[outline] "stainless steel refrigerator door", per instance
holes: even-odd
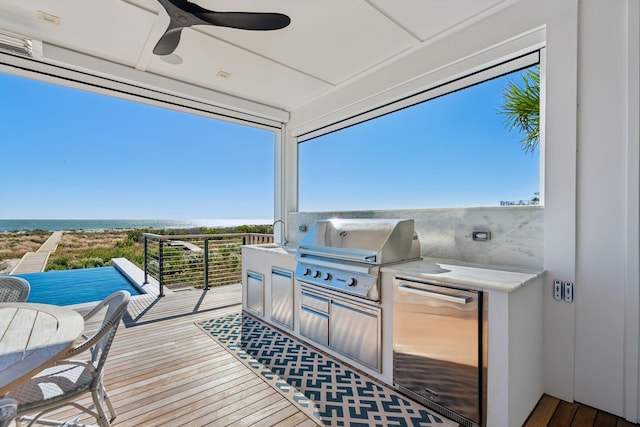
[[[477,424],[481,423],[481,301],[479,293],[419,282],[396,279],[394,293],[394,383],[404,391],[427,403],[433,402],[438,406],[455,412]]]

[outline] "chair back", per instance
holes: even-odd
[[[117,329],[129,303],[130,297],[130,293],[126,291],[117,291],[112,294],[99,303],[95,308],[83,316],[85,320],[89,319],[104,312],[104,316],[99,328],[89,336],[84,335],[85,340],[75,345],[64,357],[64,359],[71,359],[75,356],[90,350],[91,356],[89,363],[94,366],[97,372],[101,372]]]
[[[29,296],[30,290],[30,285],[28,281],[20,277],[7,275],[0,275],[0,302],[25,302]]]

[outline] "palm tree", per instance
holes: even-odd
[[[505,122],[510,131],[515,128],[525,135],[521,139],[522,147],[526,152],[531,153],[539,146],[540,130],[539,111],[540,99],[540,70],[538,64],[534,67],[528,69],[521,74],[522,80],[521,84],[511,81],[503,91],[504,103],[500,112],[506,116]]]

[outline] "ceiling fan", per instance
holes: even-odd
[[[183,28],[195,25],[209,25],[227,27],[248,30],[256,30],[261,31],[282,29],[290,24],[291,20],[287,15],[276,13],[250,12],[221,12],[208,10],[186,0],[157,0],[167,12],[170,18],[169,26],[154,48],[153,53],[157,55],[170,55],[179,44],[181,32]]]

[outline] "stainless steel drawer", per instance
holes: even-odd
[[[300,311],[300,334],[317,343],[326,346],[328,345],[329,337],[329,316],[325,314],[318,312],[303,306]]]
[[[309,308],[314,310],[320,312],[327,314],[329,313],[329,299],[319,295],[302,290],[301,295],[301,306]]]

